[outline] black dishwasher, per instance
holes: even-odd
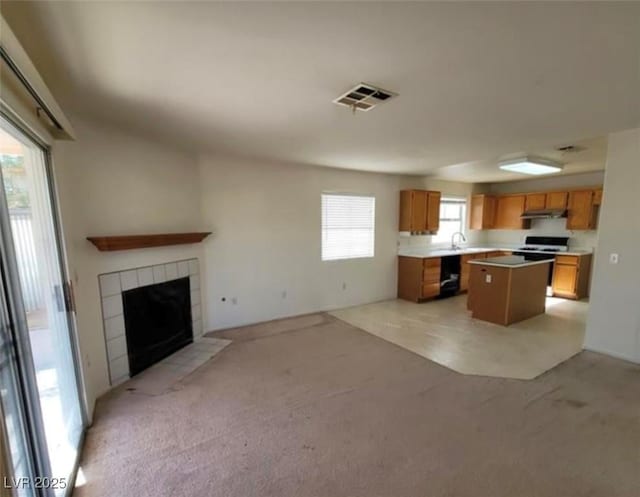
[[[449,256],[441,257],[440,291],[439,298],[449,297],[457,294],[460,288],[460,255],[453,255]]]

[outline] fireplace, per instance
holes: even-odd
[[[127,346],[130,376],[133,376],[193,341],[189,277],[132,289],[122,293]]]
[[[203,334],[199,262],[194,258],[135,268],[129,268],[114,272],[99,275],[98,279],[101,301],[105,344],[110,384],[113,386],[121,384],[132,376],[174,350],[191,342],[200,340]],[[182,293],[183,298],[170,302],[165,295],[162,306],[178,306],[179,310],[166,311],[154,310],[153,299],[157,298],[156,290],[173,293],[178,290]],[[154,340],[156,344],[142,353],[137,352],[138,345],[143,345],[144,340],[150,338]],[[135,321],[148,319],[149,323],[142,325],[142,331],[129,336],[138,326]],[[151,296],[144,296],[147,290],[156,288]],[[134,364],[130,368],[130,355],[135,356]],[[125,305],[128,315],[125,321]],[[148,308],[144,313],[139,308]],[[165,313],[171,314],[168,320]],[[184,296],[186,290],[188,301]]]

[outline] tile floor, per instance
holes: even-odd
[[[207,337],[202,337],[159,362],[121,385],[120,388],[148,395],[159,395],[170,390],[176,383],[190,374],[231,343],[232,340]]]
[[[547,313],[506,327],[472,319],[466,308],[466,294],[457,297],[418,304],[402,300],[393,300],[338,310],[329,314],[381,338],[461,373],[519,379],[532,379],[571,357],[582,350],[588,302],[584,301],[577,302],[563,299],[547,297]]]

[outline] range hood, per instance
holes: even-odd
[[[526,211],[521,215],[521,219],[544,219],[559,218],[566,217],[567,213],[566,209],[542,209],[538,210],[530,210]]]

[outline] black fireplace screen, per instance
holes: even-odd
[[[189,277],[137,288],[123,292],[124,315],[125,321],[130,375],[133,376],[193,341]]]

